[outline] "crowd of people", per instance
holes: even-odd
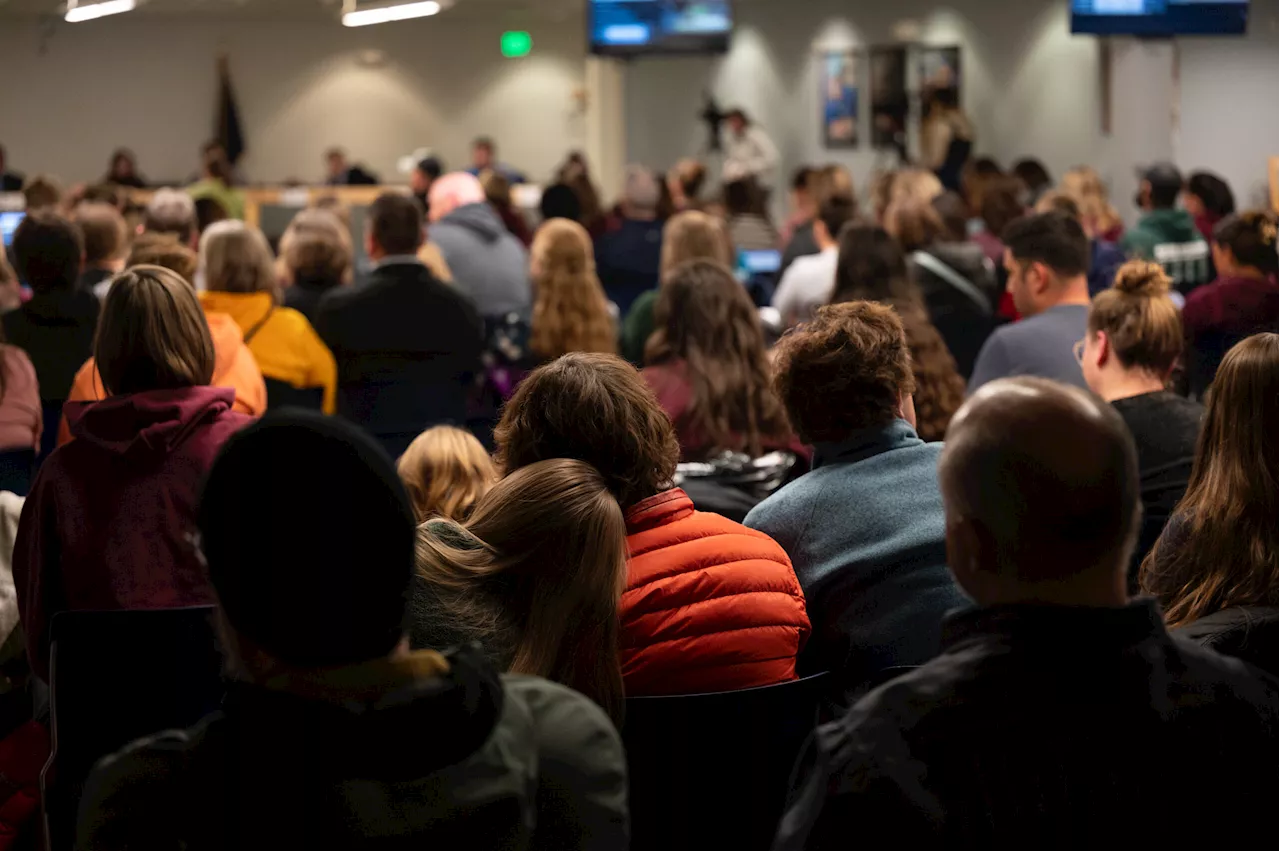
[[[77,848],[404,847],[619,849],[628,846],[628,699],[748,691],[824,675],[813,734],[779,814],[776,849],[846,847],[854,837],[953,845],[1173,844],[1214,836],[1227,808],[1259,835],[1274,835],[1277,648],[1278,253],[1275,213],[1237,210],[1222,180],[1157,164],[1141,175],[1141,219],[1126,229],[1092,168],[1053,178],[1032,159],[1006,171],[990,158],[878,174],[863,199],[842,166],[803,167],[792,177],[788,220],[771,221],[763,182],[738,173],[712,194],[704,164],[683,160],[666,173],[629,165],[615,206],[603,203],[583,157],[572,154],[542,191],[538,216],[512,202],[522,176],[480,138],[470,172],[423,157],[407,192],[385,191],[369,205],[362,234],[333,197],[298,213],[276,245],[247,222],[225,149],[207,146],[199,181],[155,191],[135,215],[122,189],[144,184],[128,151],[113,154],[107,184],[68,192],[50,176],[25,180],[27,212],[0,267],[0,455],[19,454],[34,468],[10,561],[27,671],[10,682],[57,683],[52,623],[67,612],[215,606],[229,683],[222,709],[188,731],[161,731],[105,758],[86,782],[75,829]],[[374,183],[337,148],[327,154],[329,183]],[[742,257],[777,251],[779,273],[762,283]]]

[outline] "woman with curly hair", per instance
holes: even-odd
[[[916,388],[914,397],[919,437],[926,441],[942,441],[950,420],[965,399],[965,384],[945,343],[929,317],[919,290],[909,277],[905,258],[897,243],[882,227],[862,225],[846,229],[841,239],[835,286],[831,304],[860,300],[875,301],[894,307],[900,316],[911,355]]]
[[[759,316],[743,287],[722,264],[706,260],[695,260],[676,268],[665,281],[656,306],[656,329],[645,347],[647,368],[642,373],[677,429],[683,460],[702,460],[726,450],[742,452],[754,457],[775,449],[804,449],[794,439],[780,403],[770,387],[765,342]]]
[[[531,271],[535,293],[531,323],[530,350],[536,361],[542,363],[574,351],[616,353],[616,332],[604,291],[597,276],[591,240],[584,226],[566,219],[551,219],[539,228],[531,248]]]

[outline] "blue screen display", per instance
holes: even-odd
[[[9,247],[12,243],[14,233],[25,216],[25,212],[0,212],[0,236],[5,247]]]
[[[1072,0],[1072,32],[1079,33],[1154,36],[1244,34],[1247,28],[1249,0]]]
[[[731,0],[590,0],[588,6],[589,22],[588,27],[593,52],[611,54],[632,54],[652,52],[721,52],[727,50],[732,26]]]

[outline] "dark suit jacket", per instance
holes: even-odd
[[[406,263],[377,268],[362,286],[331,291],[320,303],[314,325],[338,363],[338,413],[367,430],[379,440],[393,457],[397,457],[420,431],[436,423],[465,423],[468,387],[481,367],[483,324],[472,302],[451,286],[435,279],[423,265]]]

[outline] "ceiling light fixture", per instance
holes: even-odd
[[[359,9],[356,0],[345,0],[342,21],[343,25],[349,27],[364,26],[436,15],[444,8],[444,4],[438,0],[422,0],[418,2],[396,2]]]
[[[86,21],[110,15],[128,12],[136,8],[137,0],[103,0],[99,2],[86,5],[82,5],[78,0],[68,0],[66,12],[64,17],[65,21],[74,23]]]

